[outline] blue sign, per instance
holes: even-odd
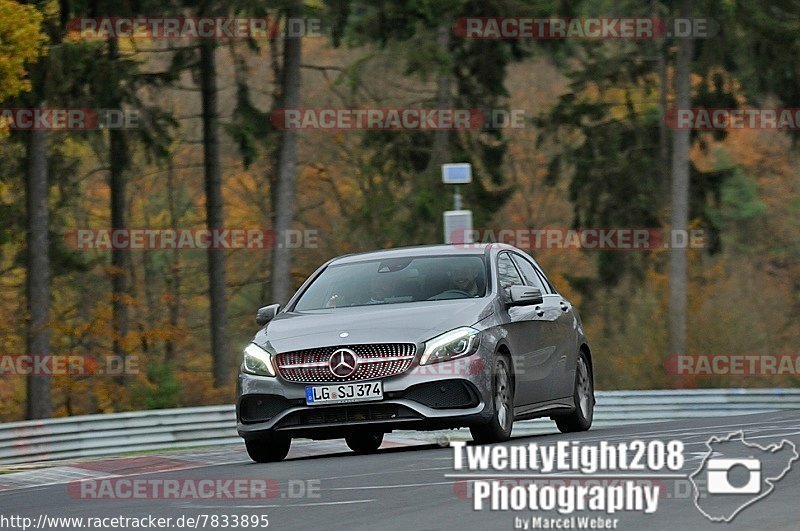
[[[471,163],[450,163],[442,165],[442,181],[446,184],[467,184],[471,182],[472,175],[471,174]]]

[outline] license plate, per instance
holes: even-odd
[[[307,405],[315,405],[345,403],[356,402],[381,400],[383,397],[382,382],[378,381],[367,382],[332,385],[316,386],[308,386],[305,388]]]

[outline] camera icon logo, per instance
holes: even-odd
[[[761,463],[758,459],[752,458],[727,459],[721,458],[713,458],[708,460],[707,465],[707,489],[709,494],[758,494],[761,490]],[[740,466],[750,474],[745,484],[737,485],[731,480],[731,473],[736,471]]]
[[[772,493],[783,477],[790,472],[793,464],[800,459],[795,444],[786,438],[764,445],[746,440],[742,430],[722,437],[714,435],[705,443],[707,450],[699,466],[688,478],[692,482],[694,490],[694,504],[703,515],[713,522],[731,522],[740,512]]]

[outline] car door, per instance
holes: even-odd
[[[553,363],[550,381],[550,391],[551,399],[557,399],[571,396],[574,390],[575,371],[577,362],[577,351],[578,325],[572,305],[561,295],[556,290],[537,263],[532,259],[525,258],[524,261],[533,267],[538,278],[547,291],[543,298],[547,314],[552,316],[554,324],[554,344],[556,348]]]
[[[503,310],[508,316],[507,332],[513,356],[516,383],[515,402],[517,406],[525,406],[547,400],[549,395],[549,359],[555,354],[553,319],[553,315],[547,313],[542,305],[510,306],[504,303]],[[509,252],[503,252],[498,255],[497,261],[500,290],[505,303],[510,302],[510,286],[515,285],[526,285]]]
[[[553,393],[553,381],[558,361],[559,326],[558,321],[561,311],[551,296],[553,291],[540,277],[532,260],[520,253],[514,252],[511,254],[515,264],[522,275],[525,284],[540,290],[543,296],[543,303],[534,307],[539,323],[536,332],[539,336],[528,351],[526,365],[535,376],[537,380],[536,402],[543,402],[556,398]]]

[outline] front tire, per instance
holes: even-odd
[[[595,402],[593,383],[593,377],[588,358],[584,352],[580,351],[577,364],[574,392],[575,411],[568,415],[554,418],[559,431],[563,433],[568,433],[586,431],[591,427]]]
[[[354,432],[345,436],[345,441],[348,447],[356,454],[361,455],[370,454],[376,452],[383,442],[384,434],[381,432]]]
[[[490,421],[486,424],[471,426],[470,430],[473,440],[479,444],[484,444],[502,442],[509,439],[513,428],[513,401],[514,392],[512,380],[510,374],[508,358],[502,355],[496,357],[494,366],[492,383],[493,407],[494,411]]]
[[[291,445],[291,438],[283,434],[277,434],[273,433],[268,436],[257,439],[246,439],[245,444],[247,452],[250,458],[257,463],[280,462],[287,456]]]

